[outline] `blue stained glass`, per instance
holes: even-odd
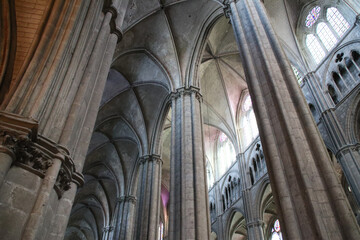
[[[309,28],[316,22],[319,17],[321,9],[319,6],[317,6],[313,8],[309,13],[307,17],[305,22],[307,27]]]

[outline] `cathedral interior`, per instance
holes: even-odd
[[[6,240],[207,240],[318,240],[327,239],[360,240],[360,0],[1,0],[0,11],[0,191],[0,238]]]

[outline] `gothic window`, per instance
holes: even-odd
[[[344,34],[350,27],[349,23],[347,22],[343,16],[336,8],[332,7],[327,9],[327,16],[326,16],[328,21],[331,25],[338,35],[340,37],[342,37]]]
[[[271,230],[271,235],[270,240],[283,240],[282,235],[280,227],[280,223],[278,219],[276,220],[275,221]]]
[[[306,45],[312,56],[317,64],[321,62],[321,60],[325,57],[325,53],[320,44],[318,40],[313,34],[309,34],[306,38]]]
[[[328,92],[335,105],[339,102],[338,99],[335,89],[332,87],[334,86],[328,85]]]
[[[327,53],[333,49],[340,39],[346,32],[350,27],[349,23],[347,21],[337,8],[333,7],[327,8],[323,6],[315,6],[311,11],[307,13],[303,27],[306,36],[305,39],[305,43],[308,52],[309,52],[316,64],[320,63]]]
[[[219,134],[218,143],[217,164],[219,172],[218,176],[222,176],[230,167],[235,160],[236,159],[235,155],[236,156],[234,148],[230,140],[226,135],[226,134],[222,132]]]
[[[242,112],[242,116],[240,125],[242,130],[242,138],[244,145],[244,147],[248,146],[258,135],[258,131],[257,124],[251,101],[250,95],[246,95],[244,103],[243,101]]]
[[[332,49],[337,42],[337,40],[333,33],[331,31],[329,27],[323,22],[322,22],[317,25],[317,27],[316,32],[320,39],[323,44],[328,51]]]

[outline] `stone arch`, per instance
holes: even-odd
[[[239,209],[235,208],[231,210],[231,214],[229,214],[229,217],[226,222],[225,233],[225,239],[229,240],[236,239],[247,239],[246,221],[243,212]],[[245,238],[233,238],[235,234],[240,235],[235,237],[245,236],[243,237]]]

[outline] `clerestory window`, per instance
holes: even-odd
[[[303,23],[305,27],[305,43],[307,50],[310,54],[316,64],[319,64],[324,58],[326,54],[334,48],[339,41],[344,35],[350,27],[349,23],[339,11],[336,7],[326,7],[316,6],[309,12],[308,12],[304,22]]]

